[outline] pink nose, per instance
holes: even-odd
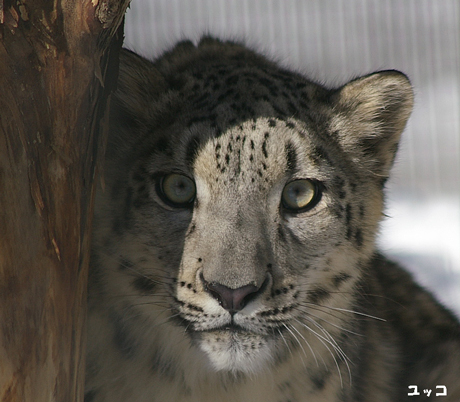
[[[247,285],[236,289],[232,289],[220,284],[216,283],[208,283],[204,280],[206,290],[217,300],[218,300],[222,307],[227,310],[232,314],[233,314],[243,309],[249,301],[253,299],[256,295],[260,288],[254,285]]]

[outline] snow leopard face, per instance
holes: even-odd
[[[154,64],[126,51],[122,53],[119,89],[116,94],[105,171],[106,189],[98,194],[89,312],[108,324],[103,337],[126,361],[143,363],[155,377],[184,377],[184,366],[194,364],[197,372],[258,373],[294,357],[303,360],[306,369],[318,365],[318,355],[346,371],[346,361],[339,339],[344,330],[353,330],[352,311],[359,310],[353,295],[358,292],[363,268],[374,252],[374,240],[382,210],[382,189],[392,163],[398,142],[412,106],[412,92],[406,76],[394,71],[379,72],[353,81],[338,90],[328,90],[294,73],[288,72],[239,45],[206,39],[197,47],[184,42]]]
[[[182,228],[185,234],[174,292],[176,310],[195,343],[204,351],[217,370],[224,370],[256,372],[289,352],[285,333],[291,331],[301,338],[302,326],[309,324],[304,315],[307,308],[327,299],[332,308],[338,304],[332,300],[336,291],[347,292],[356,280],[356,275],[347,268],[359,258],[359,250],[367,248],[363,234],[357,234],[359,229],[350,228],[346,216],[346,206],[337,201],[339,197],[328,190],[330,181],[340,180],[327,163],[318,159],[318,142],[310,140],[307,128],[296,121],[262,117],[244,122],[230,129],[217,138],[212,138],[196,151],[191,170],[162,175],[157,191],[159,200],[171,207],[170,214],[177,214],[179,209],[167,202],[184,188],[190,200]],[[347,257],[343,259],[344,249],[351,249]],[[348,230],[353,232],[345,242]]]

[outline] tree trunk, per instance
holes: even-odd
[[[86,289],[95,176],[99,160],[103,153],[106,112],[118,68],[118,54],[122,41],[122,19],[129,0],[0,0],[0,402],[79,401],[83,400],[86,299]]]

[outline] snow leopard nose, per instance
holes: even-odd
[[[257,294],[260,288],[260,287],[253,285],[246,285],[236,289],[232,289],[218,283],[208,283],[202,278],[206,290],[220,303],[223,308],[227,310],[232,314],[233,314],[243,309],[249,301],[253,299]]]

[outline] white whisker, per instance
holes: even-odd
[[[307,358],[306,352],[305,351],[301,343],[297,337],[290,329],[287,325],[283,323],[283,326],[288,330],[299,345],[302,350],[303,353],[306,358]],[[304,360],[300,355],[304,368],[306,368],[306,365]]]
[[[354,314],[357,315],[381,321],[386,322],[386,320],[382,318],[374,316],[364,313],[352,310],[324,305],[320,305],[313,303],[307,302],[303,302],[305,303],[301,303],[302,306],[310,308],[314,308],[320,311],[325,311],[320,309],[328,309],[341,312]]]
[[[281,337],[285,344],[291,356],[293,355],[292,352],[292,351],[289,346],[284,336],[279,328],[277,328],[276,327],[277,331]]]
[[[362,337],[363,335],[350,330],[333,323],[312,313],[311,314],[310,308],[306,309],[296,309],[303,313],[322,321],[323,321],[332,326],[344,332],[345,332],[358,336]],[[320,311],[324,311],[319,309],[318,309]]]
[[[314,351],[309,343],[306,339],[294,325],[291,325],[292,329],[296,331],[298,335],[302,338],[307,345],[311,352],[313,356],[317,366],[318,368],[319,366],[318,360]],[[324,359],[323,362],[324,364]]]
[[[362,316],[373,319],[381,321],[386,322],[386,320],[382,318],[374,316],[368,314],[342,308],[334,307],[327,306],[327,308],[338,311],[346,312]]]
[[[325,336],[327,338],[332,342],[331,345],[335,345],[334,348],[339,354],[342,358],[345,363],[346,364],[349,375],[350,384],[351,386],[352,380],[350,367],[348,362],[352,363],[352,362],[348,357],[329,332],[320,324],[316,322],[309,317],[305,317],[307,318],[309,322],[313,323]]]

